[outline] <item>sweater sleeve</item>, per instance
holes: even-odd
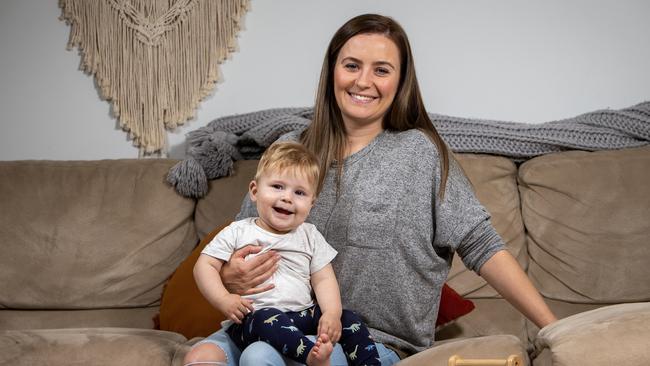
[[[242,220],[251,217],[255,217],[259,216],[256,207],[250,198],[248,192],[244,197],[240,210],[240,211],[236,216],[235,220]]]
[[[441,201],[437,193],[440,185],[439,170],[437,168],[434,197],[435,202],[435,234],[434,245],[437,251],[449,253],[448,260],[451,261],[452,253],[457,252],[467,267],[478,273],[482,265],[493,255],[504,248],[503,241],[492,225],[490,219],[490,215],[476,197],[472,187],[457,161],[451,157],[448,177],[444,197]]]

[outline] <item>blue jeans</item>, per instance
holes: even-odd
[[[295,366],[299,364],[289,359],[284,357],[274,348],[270,345],[264,342],[257,342],[250,344],[242,353],[223,328],[198,343],[211,343],[216,345],[224,351],[227,357],[228,362],[228,366]],[[382,366],[390,366],[398,362],[399,358],[394,351],[389,349],[380,343],[376,343],[377,350],[379,354]],[[331,356],[331,366],[347,366],[348,364],[340,344],[337,344]],[[314,341],[315,341],[315,336],[307,336]]]

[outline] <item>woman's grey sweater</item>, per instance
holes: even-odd
[[[339,282],[344,308],[357,312],[366,323],[376,341],[390,344],[408,352],[417,352],[432,346],[442,286],[446,280],[454,253],[458,253],[467,267],[477,272],[493,254],[504,248],[502,240],[489,221],[489,214],[476,198],[470,185],[456,162],[452,159],[443,201],[437,197],[440,186],[440,165],[437,147],[418,129],[403,132],[383,132],[366,147],[345,159],[340,194],[337,199],[335,179],[336,168],[330,169],[321,192],[307,220],[315,225],[339,254],[332,263]],[[245,199],[237,219],[258,215],[249,199]],[[296,140],[299,132],[293,132],[282,138]]]

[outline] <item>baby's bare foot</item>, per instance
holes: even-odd
[[[330,366],[330,356],[333,350],[333,345],[329,339],[328,334],[324,334],[319,336],[314,346],[311,350],[307,357],[306,362],[308,366]]]

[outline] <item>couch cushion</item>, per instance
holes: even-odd
[[[456,355],[460,356],[465,359],[506,359],[512,355],[519,356],[522,361],[522,366],[529,365],[527,354],[525,348],[517,337],[510,335],[492,335],[494,336],[479,337],[468,339],[458,339],[445,342],[436,343],[433,347],[405,359],[398,364],[401,366],[418,366],[447,365],[450,357]]]
[[[164,181],[166,173],[176,161],[147,159],[143,160],[67,161],[32,161],[0,162],[0,200],[2,207],[0,214],[0,235],[3,251],[0,262],[0,307],[18,309],[81,309],[150,306],[159,303],[163,284],[177,266],[191,251],[197,241],[193,220],[194,201],[180,196]]]
[[[9,330],[46,329],[90,327],[123,327],[153,329],[154,325],[153,319],[159,311],[158,305],[151,307],[125,308],[76,310],[4,310],[0,311],[0,329]]]
[[[234,163],[234,167],[232,175],[209,181],[209,193],[197,202],[195,218],[197,233],[201,239],[218,227],[232,222],[240,210],[243,198],[247,193],[249,184],[255,174],[258,163],[258,160],[242,160]]]
[[[553,313],[558,319],[562,319],[580,313],[597,309],[609,305],[599,304],[583,304],[564,302],[565,301],[552,300],[547,298],[545,301]],[[528,334],[528,339],[532,341],[536,338],[540,328],[530,321],[531,320],[526,319],[526,330]]]
[[[577,365],[604,366],[617,365],[636,365],[641,366],[650,364],[650,349],[647,344],[650,337],[650,303],[630,303],[604,307],[565,318],[542,329],[539,333],[535,343],[536,347],[543,353],[536,365],[570,366]]]
[[[517,336],[524,345],[528,340],[526,325],[526,319],[509,303],[504,299],[499,299],[487,298],[485,299],[471,299],[476,309],[468,314],[446,325],[437,328],[435,338],[437,344],[440,341],[462,338],[478,337],[499,334],[509,334]]]
[[[527,263],[526,242],[520,210],[520,204],[516,178],[517,168],[511,160],[502,157],[474,154],[457,154],[457,158],[468,177],[474,187],[477,197],[492,216],[491,220],[497,231],[503,239],[508,249],[524,268]],[[472,298],[493,298],[498,297],[497,293],[479,276],[465,267],[459,257],[455,255],[448,281],[449,285],[462,295]]]
[[[650,300],[650,215],[650,147],[611,151],[589,152],[574,151],[548,155],[533,159],[523,164],[519,172],[523,219],[527,230],[530,256],[529,275],[542,294],[548,298],[578,303],[610,303],[644,301]]]
[[[171,365],[175,355],[183,346],[186,340],[183,336],[172,332],[116,328],[101,328],[91,329],[80,329],[50,330],[15,331],[0,331],[0,364],[5,365],[117,365],[155,365],[166,366]]]
[[[180,333],[189,339],[197,337],[206,337],[220,329],[221,322],[225,320],[225,316],[212,306],[203,296],[199,290],[193,275],[194,266],[204,248],[226,225],[217,228],[207,235],[184,261],[179,266],[171,277],[166,285],[162,296],[159,319],[159,329]]]

